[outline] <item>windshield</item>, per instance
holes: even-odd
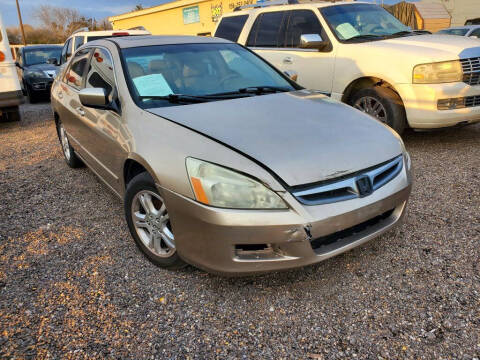
[[[60,47],[57,48],[39,48],[28,50],[24,50],[25,64],[27,66],[39,64],[45,64],[48,60],[52,58],[56,58],[59,64],[62,48]]]
[[[367,4],[354,4],[350,5],[341,5],[322,8],[320,10],[325,19],[339,40],[347,40],[360,37],[370,38],[380,38],[402,32],[409,32],[410,34],[411,29],[403,24],[395,17],[379,6]]]
[[[468,30],[469,29],[446,29],[444,30],[438,31],[438,34],[456,35],[460,36],[464,36],[467,34]]]
[[[208,100],[222,100],[221,96],[255,96],[256,92],[244,91],[248,88],[268,88],[270,93],[278,91],[290,91],[295,90],[291,83],[263,60],[249,51],[236,44],[193,44],[163,45],[123,49],[122,53],[127,67],[126,75],[131,80],[133,96],[144,107],[172,106],[167,100],[158,97],[168,97],[172,100],[172,94],[192,96],[219,96]]]

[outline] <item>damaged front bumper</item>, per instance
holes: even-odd
[[[398,223],[404,214],[411,189],[411,172],[404,167],[397,177],[367,197],[334,203],[315,206],[307,206],[300,204],[290,193],[284,193],[283,198],[292,208],[287,210],[244,210],[224,209],[207,206],[163,188],[159,188],[168,207],[178,253],[186,262],[210,272],[226,275],[242,275],[294,268],[316,263],[349,250],[366,242],[389,230]]]

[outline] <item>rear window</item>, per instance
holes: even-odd
[[[215,36],[229,40],[235,42],[237,41],[245,23],[249,15],[240,15],[236,16],[226,17],[222,19],[216,31]]]

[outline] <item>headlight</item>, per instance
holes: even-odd
[[[214,164],[192,158],[187,158],[186,163],[189,179],[195,194],[196,200],[205,204],[225,208],[248,209],[283,209],[287,208],[285,202],[274,192],[255,180],[246,176]]]
[[[433,84],[455,82],[459,82],[463,80],[463,71],[462,66],[459,60],[454,61],[438,62],[437,63],[423,64],[415,66],[413,73],[413,83],[420,84]]]
[[[45,76],[44,72],[40,71],[27,71],[26,74],[27,77],[38,78],[44,78]]]

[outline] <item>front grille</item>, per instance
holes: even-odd
[[[464,75],[463,80],[466,84],[473,86],[480,85],[480,56],[475,58],[460,59],[462,66]]]
[[[321,254],[329,252],[336,248],[336,244],[341,242],[359,233],[363,232],[372,227],[380,223],[391,216],[394,210],[395,209],[390,210],[366,221],[346,229],[312,240],[311,241],[311,245],[314,250],[317,254]],[[341,246],[347,245],[348,241],[346,243],[342,243]],[[357,239],[352,237],[351,241],[355,241]]]
[[[470,97],[465,97],[465,107],[473,107],[480,106],[480,96],[468,96]]]
[[[292,195],[301,203],[307,205],[318,205],[338,202],[366,196],[370,194],[386,184],[399,174],[403,166],[403,156],[401,155],[387,162],[365,170],[339,178],[320,183],[308,185],[297,186],[292,189]],[[368,182],[369,192],[362,192],[359,188],[358,180],[366,177]]]

